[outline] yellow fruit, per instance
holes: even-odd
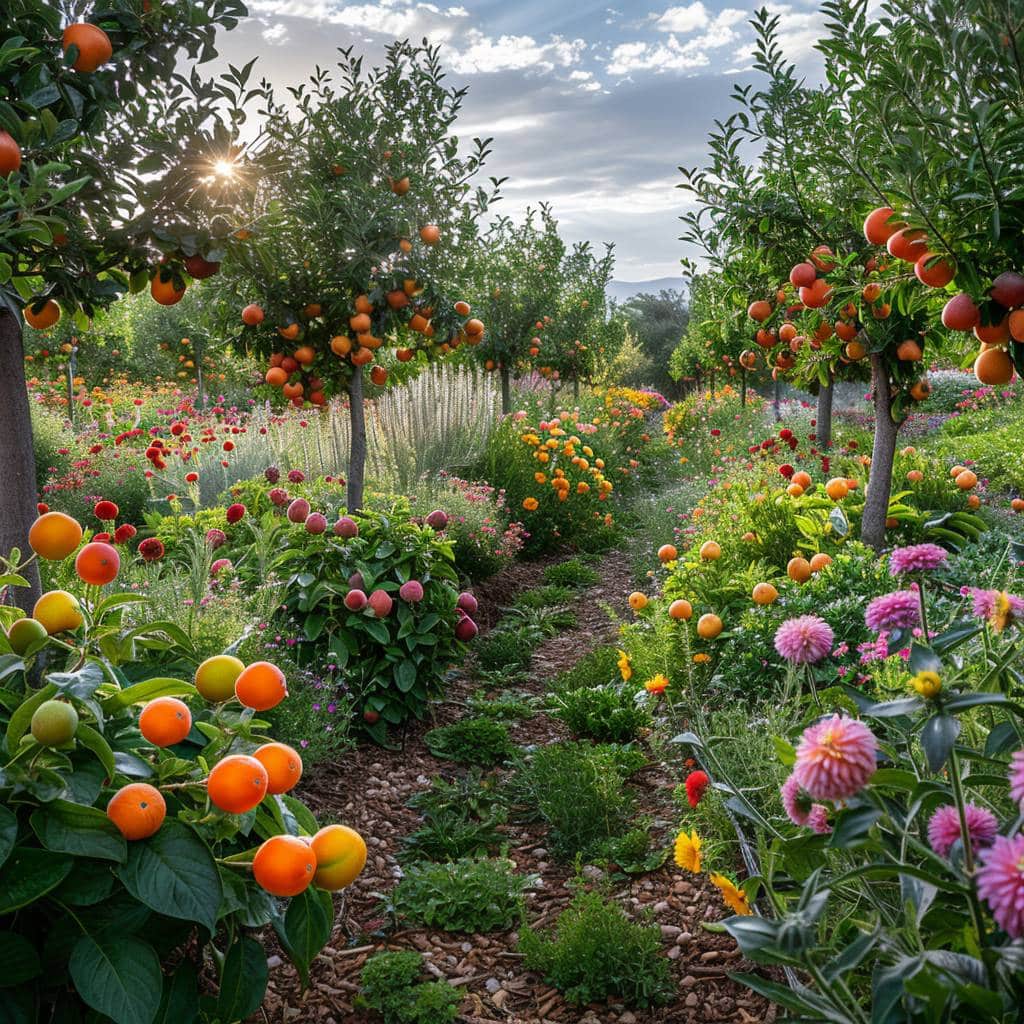
[[[60,747],[68,743],[74,736],[79,724],[78,714],[70,704],[57,700],[48,700],[41,704],[32,715],[30,727],[32,735],[39,744],[49,747]]]
[[[241,660],[231,655],[222,654],[208,658],[197,668],[194,679],[195,686],[200,695],[212,703],[221,703],[234,697],[235,682],[245,667]]]
[[[335,891],[345,888],[359,875],[365,865],[367,854],[366,845],[359,833],[345,825],[329,825],[319,830],[312,839],[312,849],[316,858],[317,868],[313,883],[320,888],[330,891]]]
[[[69,591],[55,590],[43,594],[35,604],[32,617],[39,621],[50,636],[65,630],[72,631],[81,626],[84,620],[78,600]]]

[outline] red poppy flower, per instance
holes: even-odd
[[[244,505],[240,503],[234,503],[227,508],[226,513],[226,519],[229,524],[234,524],[241,520],[246,515],[246,509]]]
[[[165,553],[165,548],[162,542],[157,538],[147,538],[139,544],[138,549],[140,556],[146,561],[156,561],[163,557]]]
[[[779,467],[779,472],[787,479],[791,479],[795,471],[793,466],[789,464],[784,464]]]
[[[711,781],[705,772],[698,770],[689,774],[685,781],[685,787],[688,801],[692,809],[696,808]]]
[[[94,515],[102,521],[112,521],[116,519],[119,513],[119,508],[114,502],[107,500],[99,500],[94,507]]]

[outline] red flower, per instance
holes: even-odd
[[[304,481],[305,477],[304,473],[300,470],[294,469],[288,472],[288,481],[294,483],[300,483]]]
[[[244,505],[240,503],[236,503],[229,506],[226,511],[226,517],[228,524],[234,524],[241,520],[246,515],[246,509]]]
[[[188,483],[193,483],[197,482],[199,478],[197,473],[191,472],[185,475],[185,481]]]
[[[787,479],[791,479],[795,471],[793,466],[787,463],[780,466],[778,471]]]
[[[721,435],[720,429],[715,428],[710,431],[711,436],[717,437]]]
[[[223,450],[227,452],[231,452],[235,447],[234,442],[230,440],[223,441]]]
[[[40,515],[42,515],[48,512],[49,508],[48,504],[44,502],[37,503],[37,510]]]
[[[185,432],[185,424],[179,421],[171,425],[170,432],[175,436],[179,436]]]
[[[146,561],[156,561],[163,557],[165,553],[165,548],[162,542],[157,538],[147,538],[139,544],[138,549],[140,556]]]
[[[108,532],[99,532],[94,535],[92,539],[95,542],[111,543],[111,534]]]
[[[136,528],[131,524],[126,523],[118,527],[114,534],[114,542],[119,544],[124,543],[133,538],[137,533]]]
[[[696,808],[709,784],[710,780],[707,774],[700,770],[689,773],[685,781],[685,787],[688,801],[692,809]]]
[[[784,440],[788,441],[793,435],[791,430],[787,428],[784,428],[779,431],[779,437]]]
[[[100,444],[93,444],[89,449],[90,454],[98,454],[103,451],[103,446]]]
[[[99,500],[94,507],[94,515],[102,521],[113,521],[118,517],[119,509],[115,502],[107,500]]]

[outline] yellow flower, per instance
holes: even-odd
[[[618,649],[619,658],[617,664],[622,677],[623,681],[627,682],[632,678],[633,672],[628,654],[624,651]]]
[[[747,916],[752,915],[752,910],[748,904],[745,892],[739,888],[728,878],[712,871],[709,876],[711,882],[720,890],[724,903],[737,914]]]
[[[544,473],[538,471],[534,475],[535,481],[539,484],[544,484],[546,481],[546,477]]]
[[[535,452],[535,456],[541,463],[547,463],[550,457],[548,452],[543,450]]]
[[[528,511],[535,511],[538,507],[538,502],[536,498],[528,497],[522,501],[523,508]]]
[[[583,494],[587,493],[590,489],[588,484],[583,481],[577,482],[577,487],[576,489],[578,494]]]
[[[927,670],[923,670],[912,677],[910,681],[912,686],[920,695],[926,699],[934,698],[941,689],[941,681],[939,675],[933,671]]]
[[[1002,632],[1010,620],[1011,614],[1011,608],[1007,591],[1000,591],[996,597],[994,610],[989,620],[992,627],[996,632]]]
[[[710,655],[704,652],[699,652],[693,655],[693,662],[699,664],[703,664],[710,661]]]
[[[676,838],[674,850],[674,861],[677,866],[696,875],[701,872],[701,841],[694,829],[688,836],[685,831],[681,831]]]
[[[644,683],[644,687],[649,693],[656,694],[662,694],[669,684],[669,680],[663,674],[659,673]]]

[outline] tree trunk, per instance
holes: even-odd
[[[511,400],[510,371],[507,366],[503,365],[500,367],[502,415],[508,415],[511,411]]]
[[[775,422],[779,422],[781,418],[780,404],[781,400],[781,383],[777,377],[774,381],[773,394],[773,412]]]
[[[580,384],[578,376],[573,376],[573,389],[574,401],[578,403],[580,396]]]
[[[871,360],[874,395],[874,436],[868,485],[861,528],[861,540],[876,549],[882,548],[885,541],[886,522],[892,485],[892,473],[899,426],[893,421],[891,413],[892,403],[889,377],[880,353],[871,353]]]
[[[30,552],[27,541],[29,528],[36,517],[37,487],[30,409],[24,372],[24,356],[21,324],[14,311],[0,302],[0,435],[4,440],[0,465],[3,469],[3,486],[0,490],[0,554],[7,556],[12,548],[19,547],[23,558]],[[40,581],[37,563],[33,561],[23,572],[30,583],[30,588],[12,588],[12,599],[24,610],[29,611],[40,594]]]
[[[746,368],[741,366],[741,408],[745,408],[747,404],[747,373]]]
[[[829,368],[828,385],[819,387],[817,399],[816,430],[819,447],[826,448],[831,446],[832,436],[832,411],[834,388],[833,389],[834,379],[831,369]]]
[[[352,377],[349,383],[350,415],[351,430],[350,449],[346,496],[347,500],[347,511],[351,513],[360,511],[363,505],[365,464],[366,460],[366,436],[362,381],[362,366],[354,368]]]

